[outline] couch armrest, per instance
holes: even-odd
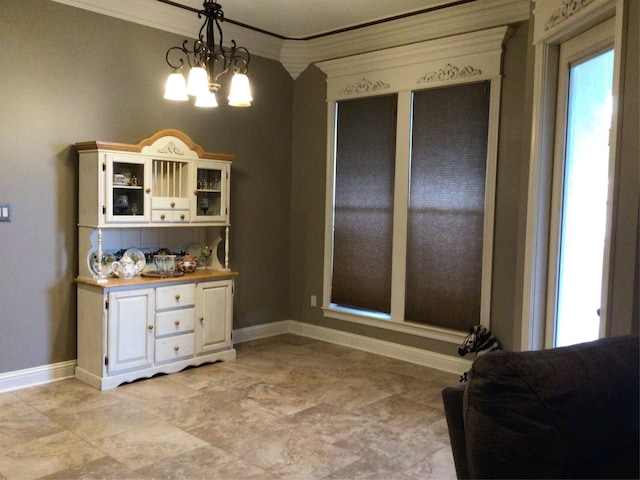
[[[458,480],[459,479],[469,479],[469,473],[466,446],[464,419],[463,410],[465,383],[460,383],[455,385],[449,386],[443,389],[442,393],[444,409],[448,427],[451,446]]]

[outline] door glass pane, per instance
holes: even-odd
[[[470,326],[480,323],[484,216],[489,116],[489,81],[421,91],[414,93],[410,191],[408,216],[405,320],[466,331]]]
[[[562,346],[597,339],[599,335],[599,311],[601,299],[608,188],[609,132],[611,121],[611,112],[613,72],[613,49],[586,61],[571,66],[569,77],[569,102],[568,106],[560,247],[556,331],[555,346]]]
[[[390,314],[393,208],[395,165],[396,111],[397,95],[384,96],[338,102],[334,214],[334,240],[331,302],[337,305],[386,314]]]

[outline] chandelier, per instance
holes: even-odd
[[[247,71],[250,59],[249,51],[243,47],[237,47],[234,39],[229,47],[223,46],[223,35],[220,23],[224,21],[224,14],[220,4],[212,0],[204,0],[203,11],[198,11],[198,18],[206,17],[191,50],[188,46],[189,40],[185,40],[181,46],[170,47],[166,54],[166,62],[174,70],[167,79],[164,98],[169,100],[186,101],[191,96],[195,97],[195,105],[199,107],[218,107],[216,93],[222,88],[219,79],[230,73],[233,73],[227,99],[230,106],[239,107],[250,107],[252,99]],[[186,60],[190,68],[187,82],[182,72]],[[216,31],[219,40],[216,44]]]

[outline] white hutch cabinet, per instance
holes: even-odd
[[[188,367],[216,361],[234,359],[236,354],[231,339],[234,279],[237,274],[228,267],[229,209],[229,184],[230,166],[233,156],[206,152],[179,130],[163,130],[135,145],[101,142],[76,143],[79,154],[79,250],[77,286],[78,292],[78,360],[75,377],[99,389],[108,389],[127,382],[161,373],[173,373]],[[107,261],[112,252],[133,249],[149,252],[167,246],[199,245],[200,241],[211,254],[195,272],[165,277],[155,276],[155,266],[147,264],[141,274],[127,280],[110,276]]]

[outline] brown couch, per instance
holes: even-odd
[[[605,339],[567,347],[531,352],[496,352],[484,355],[475,360],[469,373],[469,381],[443,389],[443,399],[458,478],[640,478],[639,405],[639,351],[640,339],[637,335]]]

